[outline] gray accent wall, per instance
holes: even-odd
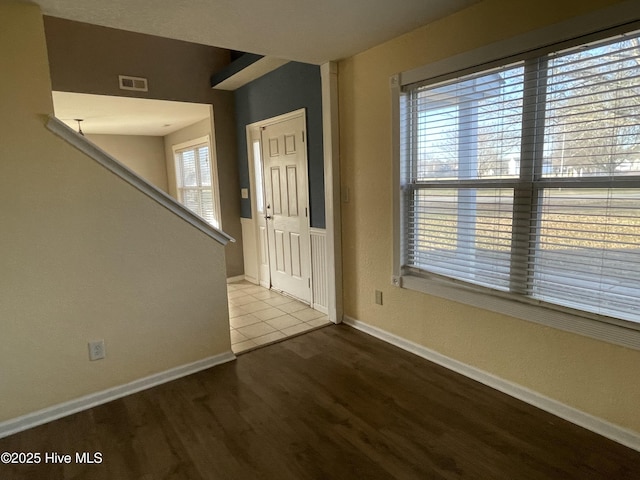
[[[246,138],[246,125],[304,108],[306,110],[310,212],[310,223],[312,227],[325,228],[324,167],[322,119],[322,100],[320,66],[295,62],[291,62],[242,87],[235,91],[236,120],[237,128],[238,171],[241,188],[250,188],[250,184]],[[245,218],[251,218],[251,205],[249,199],[241,199],[241,215]]]

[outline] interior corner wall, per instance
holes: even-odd
[[[392,75],[426,65],[499,41],[618,3],[612,0],[539,0],[535,2],[515,2],[511,0],[484,0],[464,10],[340,62],[339,71],[340,151],[342,184],[350,190],[349,201],[341,204],[344,296],[344,311],[347,316],[420,345],[452,359],[626,429],[640,433],[640,381],[640,351],[630,349],[406,289],[391,286],[393,242],[392,105],[389,80]],[[375,305],[375,290],[383,291],[384,305]]]
[[[3,223],[0,238],[0,397],[0,422],[13,421],[29,414],[191,364],[231,354],[223,246],[50,132],[44,124],[53,112],[43,21],[38,6],[15,0],[5,0],[0,3],[0,57],[5,62],[0,81],[0,160],[0,217]],[[105,339],[106,359],[89,362],[88,341]]]
[[[324,168],[321,79],[319,66],[295,62],[291,62],[242,87],[235,91],[236,119],[236,131],[240,188],[250,189],[250,185],[246,136],[246,125],[304,108],[306,109],[310,218],[311,227],[325,228]],[[251,208],[250,199],[241,199],[241,212],[243,218],[251,218]]]
[[[44,17],[44,21],[53,90],[104,95],[133,97],[209,104],[213,106],[215,130],[214,140],[219,174],[221,179],[220,198],[224,231],[236,240],[226,246],[227,277],[241,275],[244,271],[240,217],[240,197],[236,143],[236,128],[233,92],[211,89],[209,82],[211,75],[227,66],[230,60],[229,50],[202,45],[51,17]],[[120,74],[144,77],[149,81],[149,92],[136,92],[118,89],[118,78]]]
[[[153,136],[127,135],[86,134],[86,138],[156,187],[168,193],[167,168],[165,158],[165,150],[163,137]]]

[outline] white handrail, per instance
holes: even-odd
[[[46,126],[51,131],[88,156],[99,163],[104,167],[124,180],[190,224],[221,244],[225,245],[229,242],[235,242],[235,239],[224,232],[214,227],[166,193],[154,186],[87,139],[76,132],[54,116],[49,116]]]

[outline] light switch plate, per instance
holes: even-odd
[[[383,301],[382,292],[383,291],[375,290],[375,303],[379,305],[383,305]]]

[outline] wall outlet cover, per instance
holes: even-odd
[[[375,303],[379,305],[383,305],[383,300],[382,291],[376,290],[375,293]]]
[[[88,346],[89,348],[89,357],[90,361],[93,361],[105,358],[105,347],[104,340],[99,340],[97,341],[89,342]]]

